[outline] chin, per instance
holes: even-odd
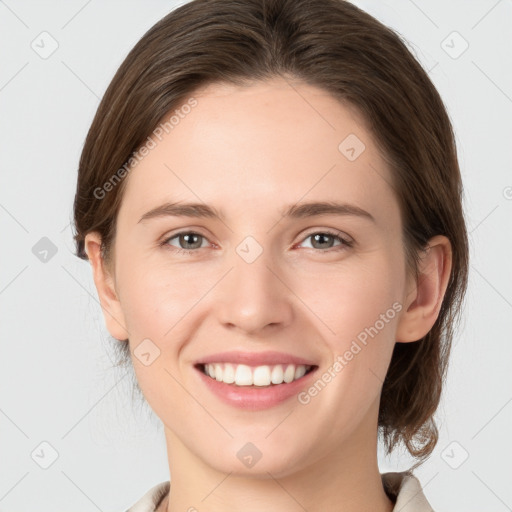
[[[202,460],[208,465],[221,473],[244,477],[250,476],[257,479],[280,478],[285,477],[307,465],[305,454],[300,446],[290,444],[278,446],[263,440],[261,442],[239,441],[232,440],[219,456],[211,454]],[[292,447],[295,453],[291,452]]]

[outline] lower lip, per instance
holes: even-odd
[[[200,368],[195,368],[200,377],[210,390],[223,401],[230,405],[241,409],[256,410],[262,410],[275,406],[296,395],[306,387],[312,375],[316,372],[317,367],[299,379],[295,380],[290,383],[285,383],[267,386],[238,386],[218,381],[208,376]]]

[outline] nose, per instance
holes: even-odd
[[[235,329],[246,335],[257,335],[272,329],[276,330],[288,326],[293,318],[293,293],[289,286],[286,271],[273,262],[270,251],[264,250],[254,262],[247,262],[236,253],[232,261],[232,268],[226,277],[221,282],[217,297],[218,301],[216,309],[219,322],[226,328]]]

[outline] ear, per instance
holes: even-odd
[[[125,325],[125,319],[122,310],[121,305],[116,293],[114,280],[111,274],[106,267],[101,254],[101,238],[100,234],[96,232],[86,234],[84,242],[84,247],[93,269],[93,276],[103,313],[107,329],[112,336],[119,340],[127,340],[129,336]]]
[[[407,293],[404,303],[403,312],[398,323],[396,334],[396,341],[403,343],[417,341],[424,337],[431,329],[438,317],[449,279],[452,265],[452,251],[449,239],[441,234],[429,240],[427,247],[423,253],[419,265],[419,276],[417,282],[414,276],[410,276],[407,282]]]

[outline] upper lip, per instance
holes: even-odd
[[[208,355],[195,362],[197,365],[215,363],[222,363],[245,364],[250,366],[271,365],[285,364],[306,365],[315,366],[315,363],[307,359],[293,355],[275,351],[255,352],[230,351]]]

